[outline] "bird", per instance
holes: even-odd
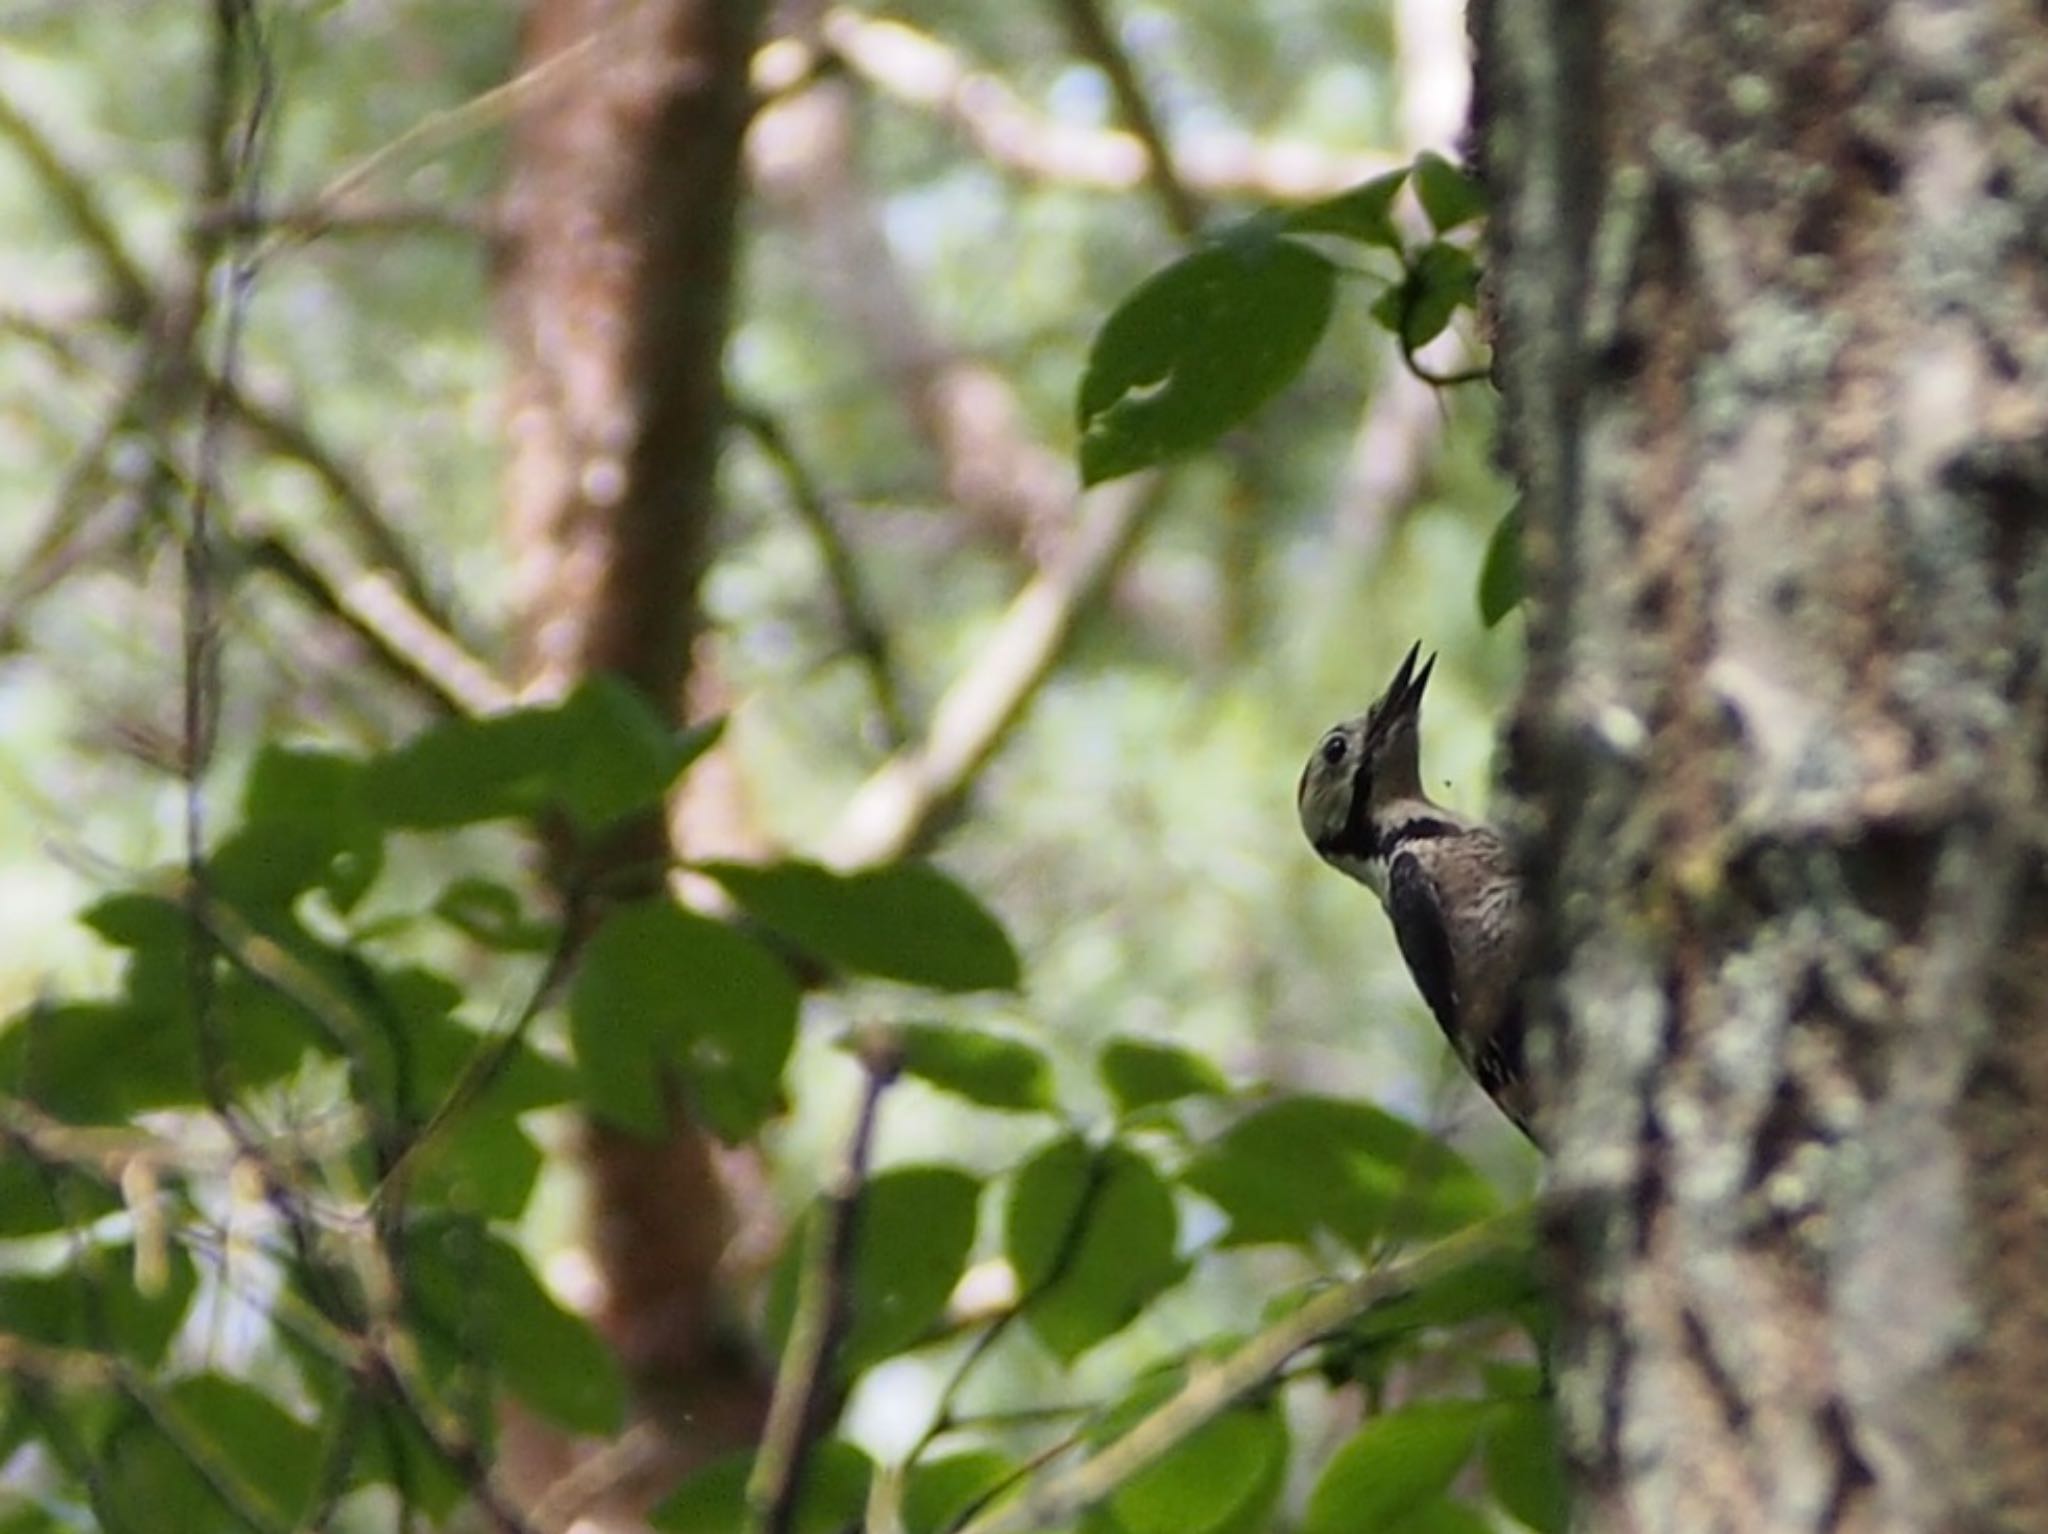
[[[1416,668],[1421,645],[1412,646],[1388,686],[1364,714],[1332,726],[1314,746],[1298,783],[1297,806],[1302,827],[1315,852],[1329,865],[1373,891],[1390,917],[1400,952],[1420,993],[1467,1072],[1535,1145],[1543,1145],[1527,1077],[1522,980],[1529,956],[1531,922],[1513,849],[1496,828],[1436,804],[1423,790],[1419,768],[1420,709],[1436,656]]]

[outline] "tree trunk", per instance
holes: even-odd
[[[725,419],[721,358],[728,322],[750,57],[758,34],[758,6],[739,0],[536,0],[528,19],[521,67],[539,73],[510,143],[500,284],[502,330],[509,353],[508,527],[517,563],[525,693],[553,697],[595,670],[623,676],[672,718],[683,716],[698,621],[697,586],[711,545],[717,449]],[[680,1118],[665,1138],[648,1141],[593,1125],[585,1138],[593,1253],[601,1280],[599,1321],[620,1351],[642,1404],[667,1431],[667,1449],[644,1468],[649,1486],[672,1480],[678,1468],[754,1436],[766,1399],[757,1364],[723,1331],[732,1307],[718,1291],[732,1216],[710,1140]],[[620,863],[659,869],[669,849],[663,826],[650,820],[615,850]]]
[[[1689,8],[1629,0],[1491,0],[1476,11],[1506,452],[1524,487],[1532,665],[1511,748],[1547,930],[1540,994],[1559,1208],[1553,1234],[1567,1310],[1558,1388],[1587,1529],[1685,1531],[2048,1529],[2048,894],[2043,878],[2048,609],[2048,19],[2016,0],[1820,0]]]

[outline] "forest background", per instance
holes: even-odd
[[[1407,361],[1387,301],[1425,251],[1465,249],[1477,209],[1436,161],[1434,206],[1390,173],[1459,146],[1470,91],[1462,18],[1430,3],[735,8],[444,3],[28,5],[0,9],[0,634],[4,1165],[0,1526],[381,1527],[474,1504],[506,1528],[657,1514],[665,1528],[744,1517],[955,1527],[1049,1446],[1105,1442],[1203,1359],[1419,1230],[1447,1231],[1527,1193],[1535,1158],[1452,1069],[1368,896],[1318,866],[1294,823],[1294,777],[1323,726],[1364,706],[1414,639],[1437,652],[1425,764],[1433,793],[1480,812],[1521,620],[1482,621],[1479,577],[1511,496],[1490,468],[1490,391],[1425,383],[1479,357],[1469,313]],[[1193,1443],[1180,1469],[1089,1515],[1102,1530],[1345,1526],[1389,1486],[1416,1528],[1558,1520],[1523,1283],[1509,1273],[1423,1327],[1413,1315],[1313,1354],[1295,1382]],[[1208,230],[1250,239],[1368,183],[1386,237],[1337,228],[1333,311],[1301,376],[1198,454],[1082,492],[1075,394],[1108,315]],[[791,1464],[721,1458],[763,1431],[776,1347],[813,1272],[851,1285]],[[670,782],[684,906],[650,899],[650,806]],[[857,1187],[868,1259],[819,1236]],[[1335,1152],[1351,1180],[1281,1195]],[[741,183],[708,162],[725,133]]]

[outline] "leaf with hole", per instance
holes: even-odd
[[[1203,449],[1266,402],[1300,372],[1328,323],[1334,299],[1336,268],[1325,257],[1268,229],[1245,229],[1235,238],[1201,249],[1163,269],[1140,286],[1105,322],[1091,350],[1078,394],[1082,482],[1090,486]]]

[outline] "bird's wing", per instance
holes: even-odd
[[[1447,1037],[1462,1055],[1452,952],[1437,889],[1418,858],[1409,852],[1396,853],[1389,867],[1386,902],[1400,951],[1423,997]]]

